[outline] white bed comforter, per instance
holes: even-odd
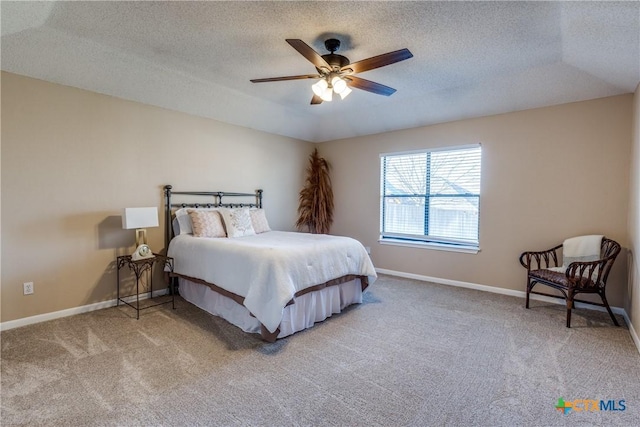
[[[276,231],[236,238],[199,238],[188,235],[176,236],[169,245],[168,256],[173,257],[175,273],[207,281],[245,298],[244,305],[270,332],[274,332],[280,324],[284,308],[297,291],[349,274],[368,276],[370,285],[375,280],[376,274],[373,264],[361,243],[351,238],[338,236]]]

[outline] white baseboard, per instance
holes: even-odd
[[[526,298],[526,292],[466,282],[402,272],[391,270],[376,268],[376,272],[383,274],[417,280],[477,290],[524,298]],[[638,351],[640,352],[640,340],[624,308],[618,307],[611,307],[611,310],[616,314],[622,315],[629,329],[630,334]],[[530,299],[556,304],[565,305],[564,300],[540,295],[531,294]],[[603,307],[580,303],[575,303],[576,308],[583,308],[606,312],[606,309]]]
[[[117,300],[115,299],[110,300],[82,306],[34,316],[4,322],[0,323],[0,331],[3,331],[33,324],[47,321],[106,308],[112,307],[117,305]],[[162,289],[153,292],[153,297],[164,295],[168,293],[168,289]],[[130,303],[135,302],[135,296],[122,299]],[[140,300],[148,299],[148,294],[140,294]]]
[[[640,339],[635,329],[626,312],[625,310],[624,314],[625,322],[627,323],[629,330],[631,336],[639,352],[640,352]]]

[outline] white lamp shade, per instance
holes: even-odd
[[[313,93],[321,97],[328,85],[327,81],[323,79],[322,79],[313,85],[312,86]]]
[[[344,90],[342,90],[339,94],[341,98],[341,99],[345,99],[352,91],[353,90],[346,86],[345,86]]]
[[[331,87],[326,87],[323,92],[320,96],[323,100],[328,102],[332,101],[332,97],[333,91]]]
[[[159,225],[158,218],[157,207],[143,207],[141,208],[124,208],[122,216],[122,225],[123,229],[135,229],[151,227],[156,227]]]
[[[334,89],[334,90],[337,94],[341,94],[346,88],[347,90],[347,84],[344,80],[337,76],[332,79],[332,85]]]

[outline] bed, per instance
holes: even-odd
[[[362,302],[362,294],[376,279],[375,269],[364,247],[357,240],[346,237],[270,230],[262,204],[262,190],[249,193],[207,192],[176,192],[167,184],[165,191],[165,235],[168,255],[174,258],[174,275],[181,296],[187,301],[210,313],[223,318],[246,332],[260,334],[265,341],[271,342],[308,328],[342,311],[345,307]]]

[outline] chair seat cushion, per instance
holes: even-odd
[[[533,270],[529,272],[529,277],[544,282],[552,283],[566,289],[573,288],[585,289],[586,288],[596,288],[595,283],[590,279],[584,277],[568,279],[565,274],[565,272],[558,272],[547,269],[540,269],[538,270]]]

